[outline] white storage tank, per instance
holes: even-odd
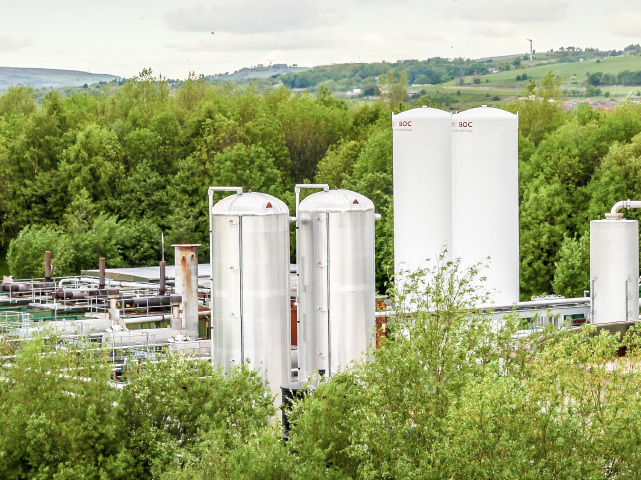
[[[374,337],[375,309],[374,231],[375,214],[373,203],[363,195],[347,190],[334,190],[315,193],[307,197],[299,204],[297,227],[297,259],[299,275],[298,338],[300,369],[299,379],[303,379],[317,371],[324,375],[331,376],[350,362],[361,357]]]
[[[289,244],[290,224],[289,210],[285,203],[270,195],[254,192],[229,195],[213,205],[210,211],[212,288],[212,317],[214,354],[215,362],[226,370],[242,364],[249,364],[250,368],[258,369],[270,385],[272,392],[280,397],[280,385],[290,382],[290,294],[289,290],[290,254]]]
[[[634,220],[626,220],[618,219],[595,220],[590,222],[590,287],[592,307],[592,323],[607,323],[627,321],[637,321],[639,317],[639,251],[638,222]]]
[[[452,237],[452,172],[451,113],[432,108],[423,107],[409,110],[392,116],[393,130],[393,180],[394,202],[394,259],[395,271],[404,270],[413,271],[421,267],[427,267],[426,259],[435,260],[440,254],[444,246],[448,249],[447,258],[451,259]]]
[[[481,272],[488,280],[482,285],[490,291],[490,300],[494,303],[513,303],[519,301],[519,221],[518,198],[518,115],[502,110],[483,106],[452,115],[452,217],[453,255],[461,258],[465,266],[489,261],[489,268]]]

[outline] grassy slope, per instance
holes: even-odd
[[[493,74],[489,73],[475,77],[481,80],[481,84],[473,85],[473,76],[463,77],[464,85],[460,85],[460,79],[456,79],[445,84],[425,88],[428,94],[437,90],[444,91],[450,94],[460,92],[460,103],[456,106],[461,109],[465,109],[485,103],[497,105],[521,96],[524,89],[531,80],[540,81],[549,71],[562,78],[562,87],[566,93],[574,89],[583,90],[587,83],[587,73],[593,73],[598,71],[615,74],[625,70],[636,71],[641,71],[641,56],[622,56],[602,58],[598,64],[596,58],[582,62],[553,63],[547,59],[544,53],[535,59],[534,65],[530,66],[529,61],[522,61],[522,68]],[[610,95],[609,99],[621,101],[631,95],[641,96],[641,86],[601,86],[602,95],[589,97],[593,100],[603,100],[607,91]],[[586,100],[585,95],[576,97],[568,97],[568,100],[582,102]],[[516,82],[516,76],[527,74],[528,80]],[[497,102],[492,100],[496,96],[501,97],[501,101]]]
[[[529,79],[540,80],[550,71],[559,76],[563,79],[563,85],[571,86],[576,81],[578,85],[585,84],[588,72],[593,73],[598,71],[615,74],[625,70],[636,71],[641,70],[641,56],[620,56],[601,59],[599,64],[595,58],[584,62],[562,63],[541,63],[528,67],[529,61],[523,61],[521,69],[489,74],[480,76],[484,85],[487,78],[487,85],[494,86],[511,86],[521,88],[525,82],[516,82],[516,76],[526,73]],[[472,77],[465,77],[465,83],[472,83]],[[459,80],[449,82],[449,84],[455,85]]]

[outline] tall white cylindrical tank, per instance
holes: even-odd
[[[244,363],[260,371],[264,378],[269,381],[272,392],[280,397],[280,386],[290,381],[290,310],[289,275],[290,269],[289,228],[290,220],[288,208],[285,203],[270,195],[254,192],[248,192],[228,196],[213,205],[211,212],[212,319],[215,362],[226,370]]]
[[[519,301],[519,221],[518,198],[518,115],[502,110],[483,106],[452,115],[452,216],[453,254],[467,266],[489,261],[489,268],[482,272],[487,279],[483,286],[490,291],[490,300],[496,303],[511,303]]]
[[[373,338],[375,318],[374,227],[375,215],[373,203],[363,195],[347,190],[334,190],[315,193],[304,199],[298,208],[297,257],[299,275],[298,338],[300,370],[299,378],[303,379],[317,371],[328,376],[335,374],[340,368],[361,357]]]
[[[439,256],[444,246],[448,249],[447,257],[451,258],[452,238],[452,172],[451,113],[440,110],[425,107],[408,110],[392,116],[393,130],[393,178],[394,200],[394,263],[396,271],[403,270],[415,271],[417,268],[429,266],[424,262],[428,259],[435,260]]]
[[[634,220],[612,219],[596,220],[590,222],[590,283],[592,319],[592,323],[608,323],[626,321],[635,321],[639,319],[639,251],[638,222]]]

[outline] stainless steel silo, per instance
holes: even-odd
[[[353,360],[362,356],[373,338],[375,317],[374,224],[376,216],[373,203],[363,195],[347,190],[333,190],[315,193],[304,199],[298,207],[297,226],[297,259],[299,275],[298,338],[300,369],[299,378],[304,379],[315,372],[330,376]]]
[[[280,397],[280,385],[290,382],[290,351],[289,232],[290,218],[288,208],[284,202],[270,195],[254,192],[242,193],[239,188],[237,193],[227,197],[214,204],[210,199],[210,210],[212,289],[212,315],[214,354],[215,363],[228,371],[235,366],[247,364],[252,368],[259,370],[264,378],[269,381],[272,392]]]

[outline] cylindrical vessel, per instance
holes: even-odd
[[[45,272],[44,281],[47,282],[51,281],[51,251],[45,251]]]
[[[608,323],[626,321],[637,321],[639,317],[639,251],[638,222],[634,220],[609,219],[590,221],[590,283],[592,319],[592,323]]]
[[[433,265],[444,247],[448,249],[447,258],[451,258],[452,236],[452,170],[451,113],[440,110],[426,107],[408,110],[392,117],[393,129],[393,178],[394,200],[394,259],[395,271],[413,271],[419,268]],[[429,264],[425,264],[427,259],[431,260]]]
[[[100,257],[99,260],[99,283],[98,288],[100,289],[104,289],[105,287],[105,280],[106,264],[106,260],[104,257]]]
[[[212,320],[215,362],[226,370],[242,364],[249,364],[251,368],[257,369],[268,382],[273,393],[280,396],[280,386],[290,381],[290,357],[289,228],[290,220],[288,208],[285,203],[270,195],[254,192],[229,195],[212,206],[211,213]]]
[[[165,295],[166,291],[166,262],[164,261],[160,261],[159,264],[159,289],[158,294],[162,296],[163,295]]]
[[[175,249],[175,289],[177,294],[182,296],[182,328],[186,330],[188,336],[194,339],[198,339],[198,248],[201,244],[179,244],[172,245]]]
[[[453,115],[452,120],[452,214],[453,256],[461,258],[464,267],[489,262],[489,267],[481,272],[487,279],[483,286],[488,289],[492,303],[513,303],[519,301],[519,222],[518,199],[518,115],[502,110],[484,106]]]
[[[375,316],[374,231],[375,214],[373,203],[363,195],[347,190],[334,190],[315,193],[304,199],[298,208],[297,259],[299,274],[299,340],[300,379],[304,379],[315,372],[330,376],[349,363],[361,357],[373,339]]]

